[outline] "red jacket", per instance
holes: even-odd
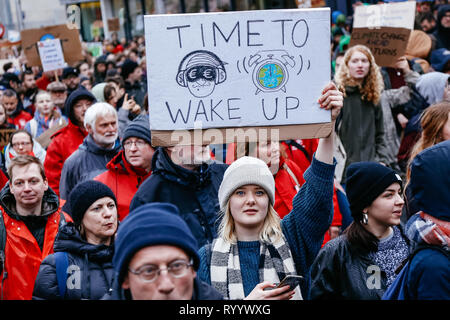
[[[33,118],[29,113],[23,110],[22,110],[14,117],[9,117],[8,120],[9,123],[15,125],[17,129],[22,129],[26,126],[24,125]]]
[[[146,172],[145,170],[131,166],[126,160],[124,150],[121,150],[106,166],[108,170],[94,178],[94,180],[104,183],[112,190],[116,197],[118,206],[119,220],[121,221],[129,214],[129,207],[133,197],[143,181],[151,175],[151,172]]]
[[[291,159],[304,173],[311,163],[313,154],[315,153],[318,145],[318,139],[303,139],[301,140],[293,140],[298,144],[303,147],[307,154],[307,155],[301,150],[294,146],[283,141],[282,144],[286,152],[288,159]]]
[[[61,129],[52,135],[52,139],[48,147],[44,165],[45,172],[50,186],[59,197],[59,186],[62,169],[65,161],[73,152],[77,150],[79,146],[87,135],[87,131],[75,125],[70,120],[67,126]]]
[[[301,169],[292,161],[288,159],[284,159],[280,156],[280,167],[274,178],[275,178],[275,203],[274,208],[281,218],[288,214],[293,208],[292,201],[297,193],[299,188],[304,182],[303,173]],[[298,182],[298,188],[296,187]],[[287,170],[286,165],[288,168]],[[296,183],[295,178],[297,181]]]
[[[45,229],[45,236],[42,252],[35,238],[28,229],[23,221],[14,219],[4,212],[3,207],[0,207],[0,212],[3,216],[6,229],[5,264],[5,269],[9,275],[4,280],[2,289],[3,275],[0,275],[0,290],[3,290],[3,299],[8,300],[31,300],[35,282],[42,260],[49,255],[53,253],[53,246],[55,238],[59,229],[61,204],[59,209],[48,217],[47,223]],[[68,215],[64,214],[66,221],[73,221]]]

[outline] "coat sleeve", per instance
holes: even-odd
[[[32,300],[50,300],[61,299],[59,294],[59,290],[57,281],[55,259],[53,253],[44,259],[40,266],[38,274],[35,283],[33,291]]]
[[[76,173],[75,172],[75,166],[73,165],[74,161],[72,160],[75,158],[71,157],[75,154],[72,154],[65,162],[62,168],[62,169],[59,186],[60,196],[61,199],[68,200],[69,192],[73,189],[74,185],[74,181],[76,181],[75,177]]]
[[[58,196],[60,195],[59,189],[61,173],[63,166],[64,162],[59,143],[59,139],[57,140],[53,140],[47,148],[47,152],[44,163],[44,167],[48,181],[49,185]]]
[[[334,173],[335,165],[330,165],[319,161],[313,158],[312,164],[307,170],[304,175],[305,182],[300,189],[293,200],[293,210],[286,216],[282,220],[283,231],[286,236],[293,254],[296,258],[296,264],[302,274],[306,274],[310,271],[310,267],[321,247],[325,233],[328,229],[331,223],[333,215],[333,195]]]
[[[340,291],[337,285],[340,281],[336,281],[336,277],[339,277],[339,269],[340,265],[338,261],[335,264],[336,250],[336,241],[331,241],[326,244],[319,252],[311,268],[311,274],[312,280],[310,298],[311,300],[330,299],[336,298],[336,293]]]

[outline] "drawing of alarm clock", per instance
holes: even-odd
[[[288,54],[285,50],[270,50],[266,51],[261,51],[251,56],[248,62],[249,67],[254,66],[252,76],[253,82],[257,88],[256,95],[260,92],[275,92],[281,90],[286,93],[285,86],[289,79],[288,67],[294,68],[295,64],[293,57]]]

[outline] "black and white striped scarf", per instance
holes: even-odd
[[[211,285],[215,288],[227,299],[236,300],[245,298],[239,259],[238,245],[227,242],[221,238],[217,238],[212,242],[211,267]],[[259,278],[261,282],[268,281],[272,283],[278,283],[287,275],[296,275],[296,270],[290,249],[283,236],[278,242],[269,244],[261,242],[260,249]],[[303,300],[299,286],[297,286],[292,300]]]

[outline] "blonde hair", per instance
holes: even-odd
[[[345,86],[358,86],[364,100],[371,102],[375,105],[379,103],[384,86],[383,78],[379,66],[376,64],[375,59],[369,48],[363,45],[356,45],[349,48],[344,55],[344,60],[337,72],[335,78],[339,90],[343,92],[345,97],[346,95]],[[348,67],[348,62],[355,51],[363,53],[368,59],[370,64],[369,71],[362,83],[356,82],[350,75]]]
[[[282,238],[282,231],[280,221],[282,221],[270,202],[267,214],[264,220],[264,224],[259,233],[259,241],[263,242],[268,243],[276,242]],[[224,240],[229,243],[236,244],[238,240],[235,233],[235,223],[231,213],[230,206],[230,199],[228,199],[226,206],[224,211],[219,211],[220,222],[221,220],[218,230],[218,235]]]

